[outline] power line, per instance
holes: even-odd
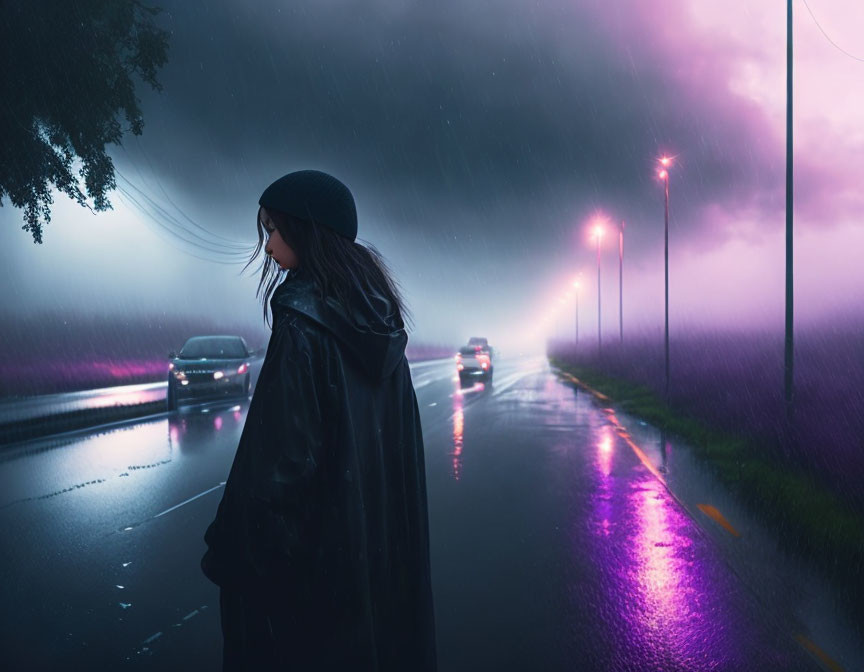
[[[802,0],[812,18],[823,35],[835,48],[848,57],[860,62],[864,62],[864,58],[858,57],[848,52],[833,41],[820,24],[813,13],[806,0]]]
[[[160,181],[158,175],[151,162],[138,136],[134,136],[139,151],[145,160],[156,183],[165,198],[178,213],[193,226],[203,231],[213,238],[222,240],[228,243],[233,243],[236,247],[236,241],[214,233],[203,227],[186,214],[171,198]],[[133,163],[138,174],[144,179],[137,163]]]
[[[168,225],[141,203],[126,189],[118,184],[117,189],[122,199],[130,203],[144,215],[144,221],[147,226],[174,247],[187,255],[203,260],[224,265],[236,265],[244,263],[244,258],[238,258],[237,253],[226,253],[204,247],[199,241],[191,240],[183,236],[180,232]],[[192,252],[181,243],[197,248]],[[156,225],[155,228],[150,222]],[[210,255],[206,255],[209,251]]]
[[[146,193],[117,171],[115,171],[120,178],[140,196],[159,217],[171,224],[176,230],[192,238],[184,238],[187,242],[220,254],[245,256],[251,253],[254,246],[232,242],[230,245],[206,238],[200,234],[187,228],[170,213]],[[118,184],[117,188],[129,196],[129,193]],[[141,209],[140,205],[136,199],[135,204]],[[197,227],[202,230],[209,234],[203,227]],[[145,211],[150,216],[154,216],[151,212]]]

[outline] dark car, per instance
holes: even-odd
[[[464,383],[471,378],[480,378],[485,381],[491,381],[494,369],[492,359],[494,350],[489,346],[487,338],[472,337],[466,346],[462,347],[456,356],[457,368],[461,382]]]
[[[168,384],[166,399],[168,411],[175,410],[181,401],[201,401],[226,397],[248,397],[250,390],[250,359],[252,355],[243,338],[238,336],[216,335],[212,336],[198,336],[188,339],[178,354],[170,353]]]

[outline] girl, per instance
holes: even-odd
[[[224,670],[383,670],[422,672],[436,669],[423,443],[417,404],[404,351],[407,340],[402,299],[382,259],[374,249],[355,242],[358,220],[351,191],[336,178],[316,170],[288,173],[268,187],[259,200],[258,243],[249,263],[264,249],[267,255],[258,288],[267,318],[268,301],[272,316],[272,335],[218,513],[204,536],[209,549],[202,560],[203,572],[220,587]]]

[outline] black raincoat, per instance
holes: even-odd
[[[201,562],[204,573],[220,587],[225,670],[330,670],[422,672],[437,669],[431,588],[424,458],[420,420],[409,368],[403,352],[408,337],[386,298],[357,295],[350,315],[331,300],[321,300],[312,281],[301,273],[288,278],[277,288],[271,300],[274,328],[218,513],[204,536],[209,548]]]

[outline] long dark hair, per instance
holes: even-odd
[[[374,246],[367,242],[355,242],[336,233],[328,228],[277,210],[260,207],[257,216],[258,242],[243,271],[258,257],[265,245],[266,233],[263,217],[265,211],[285,242],[293,248],[298,257],[300,268],[312,278],[323,298],[331,297],[343,306],[349,314],[353,294],[360,292],[366,295],[379,294],[389,300],[396,314],[396,323],[411,324],[411,317],[404,302],[400,288],[382,255]],[[261,296],[265,323],[270,324],[269,303],[273,293],[286,274],[270,256],[265,254],[256,296]]]

